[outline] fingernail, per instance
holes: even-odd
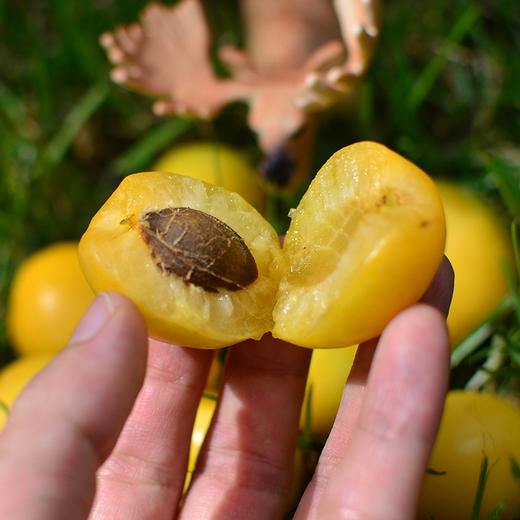
[[[108,293],[99,293],[96,297],[80,321],[70,339],[69,344],[85,341],[94,337],[104,326],[110,319],[116,310],[116,308],[113,301]]]

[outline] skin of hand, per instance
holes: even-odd
[[[214,353],[208,350],[188,349],[147,339],[143,320],[134,304],[118,293],[103,293],[96,298],[77,328],[66,348],[28,385],[14,405],[0,441],[0,517],[21,520],[133,520],[274,519],[283,517],[310,352],[267,336],[258,342],[248,341],[230,348],[220,393],[219,402],[188,493],[179,509],[194,417]],[[441,416],[449,375],[449,346],[445,320],[453,285],[453,272],[446,258],[422,302],[402,311],[388,325],[380,337],[361,346],[343,394],[339,412],[312,479],[295,514],[296,520],[357,519],[403,520],[413,518],[420,487]]]

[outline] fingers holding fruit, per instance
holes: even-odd
[[[207,497],[211,495],[213,511],[226,511],[221,515],[230,518],[246,518],[250,519],[281,518],[290,498],[292,473],[294,462],[299,416],[310,354],[308,349],[298,348],[267,335],[259,342],[248,341],[230,348],[227,356],[217,408],[205,442],[202,448],[192,482],[181,511],[180,520],[203,517],[207,506]]]
[[[429,305],[418,304],[404,310],[391,321],[380,338],[373,359],[365,355],[367,346],[360,347],[334,426],[320,459],[313,480],[308,488],[295,518],[336,518],[340,517],[401,519],[413,517],[420,485],[440,418],[449,375],[449,350],[447,330],[443,316]]]
[[[97,492],[92,513],[93,517],[114,518],[120,516],[126,518],[136,514],[143,518],[170,519],[178,504],[185,484],[186,472],[192,472],[195,453],[190,453],[190,440],[199,402],[203,393],[214,352],[206,349],[189,349],[152,340],[149,342],[147,366],[143,386],[113,451],[97,474]]]

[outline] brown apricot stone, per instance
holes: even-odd
[[[204,212],[186,207],[178,207],[146,212],[139,217],[140,231],[151,250],[152,255],[160,269],[182,277],[185,282],[194,284],[210,292],[216,292],[219,287],[234,291],[244,289],[258,277],[258,271],[254,258],[241,237],[233,229],[217,218]]]
[[[138,306],[144,317],[151,337],[174,344],[203,348],[221,348],[251,338],[258,339],[273,328],[272,312],[279,280],[285,264],[277,233],[261,214],[237,194],[189,177],[162,172],[145,172],[127,176],[93,218],[79,245],[79,259],[87,280],[95,291],[117,291],[127,296]]]

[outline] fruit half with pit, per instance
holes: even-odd
[[[319,171],[291,216],[291,223],[284,241],[284,253],[289,265],[282,277],[274,311],[274,336],[305,347],[343,347],[360,343],[379,334],[392,317],[405,307],[418,301],[425,292],[441,262],[445,243],[445,223],[442,205],[433,180],[413,163],[382,145],[374,142],[360,142],[342,149],[335,153]]]
[[[307,347],[344,347],[376,337],[395,314],[421,297],[431,281],[442,259],[445,235],[445,227],[442,206],[433,181],[418,167],[384,146],[373,142],[362,142],[344,148],[331,157],[317,175],[295,211],[281,251],[274,228],[238,194],[186,177],[156,171],[128,176],[94,218],[80,242],[80,260],[87,278],[96,291],[117,290],[129,296],[143,312],[151,336],[183,345],[210,348],[231,345],[247,338],[258,339],[266,332],[292,343]]]
[[[206,348],[224,347],[249,338],[258,339],[272,328],[272,310],[279,281],[282,258],[278,237],[271,225],[251,206],[240,195],[189,177],[161,172],[146,172],[127,176],[92,220],[79,245],[80,261],[87,279],[96,292],[111,290],[119,291],[134,301],[144,316],[150,335],[158,339],[187,346]]]

